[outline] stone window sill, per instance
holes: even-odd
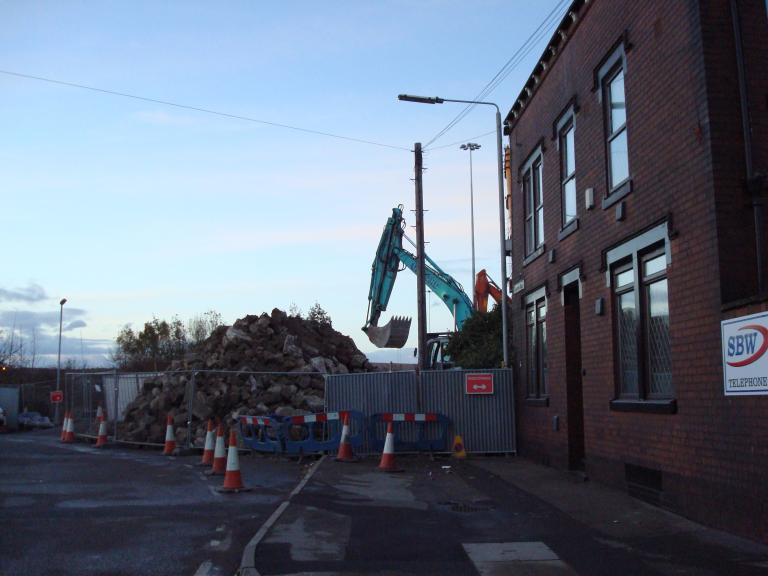
[[[677,406],[676,399],[654,400],[615,399],[610,402],[610,407],[611,411],[628,412],[655,413],[656,414],[673,414],[677,413]]]
[[[561,241],[579,229],[579,218],[574,218],[576,219],[571,220],[567,225],[558,232],[558,241]]]
[[[523,268],[529,264],[541,256],[545,251],[545,244],[541,244],[534,252],[524,258],[523,263]]]
[[[525,404],[529,406],[538,407],[549,407],[549,397],[527,397],[525,400]]]
[[[611,192],[610,194],[602,199],[602,209],[607,209],[615,204],[630,194],[633,189],[632,184],[632,180],[628,179]]]

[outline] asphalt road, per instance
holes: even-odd
[[[509,576],[694,575],[700,576],[768,574],[768,548],[716,532],[607,488],[513,458],[477,458],[470,461],[397,456],[402,473],[379,473],[375,457],[355,464],[336,463],[331,457],[313,465],[266,457],[241,456],[244,481],[254,492],[223,496],[214,490],[222,479],[206,477],[195,464],[199,457],[163,457],[159,452],[119,448],[100,451],[84,444],[61,445],[54,431],[0,436],[0,575],[175,575],[214,576],[235,574],[240,567],[242,576],[425,575]]]
[[[255,531],[300,479],[302,468],[291,462],[246,456],[240,457],[244,478],[256,490],[238,494],[220,494],[213,489],[222,483],[221,477],[210,478],[196,464],[200,456],[164,457],[159,452],[131,449],[98,450],[86,444],[60,444],[56,430],[0,436],[0,572],[3,576],[138,575],[175,575],[186,574],[231,575],[239,568],[242,551]]]

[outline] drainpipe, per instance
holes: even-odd
[[[735,41],[740,104],[746,168],[746,185],[751,197],[754,216],[758,294],[762,296],[765,292],[765,285],[763,255],[765,240],[762,191],[763,185],[763,175],[754,173],[752,148],[751,125],[749,113],[744,59],[740,18],[737,1],[730,0],[730,4]]]

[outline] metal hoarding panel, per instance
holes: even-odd
[[[452,420],[454,434],[460,434],[467,452],[482,453],[516,453],[515,432],[514,393],[512,371],[500,370],[471,370],[428,371],[422,374],[422,396],[425,410],[443,413]],[[493,394],[472,395],[466,394],[465,383],[466,374],[492,374],[493,380]]]
[[[516,453],[513,379],[511,370],[450,370],[422,372],[420,384],[414,372],[359,373],[342,375],[331,375],[326,378],[326,410],[331,411],[350,409],[359,410],[367,416],[383,412],[438,412],[447,416],[453,423],[453,433],[461,434],[467,451],[478,453]],[[493,394],[473,396],[465,393],[465,378],[467,374],[493,374]]]

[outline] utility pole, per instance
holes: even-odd
[[[417,249],[417,306],[418,336],[418,367],[419,371],[426,369],[426,302],[425,279],[425,258],[423,216],[423,188],[422,183],[423,163],[421,143],[416,142],[414,147],[415,161],[415,194]]]

